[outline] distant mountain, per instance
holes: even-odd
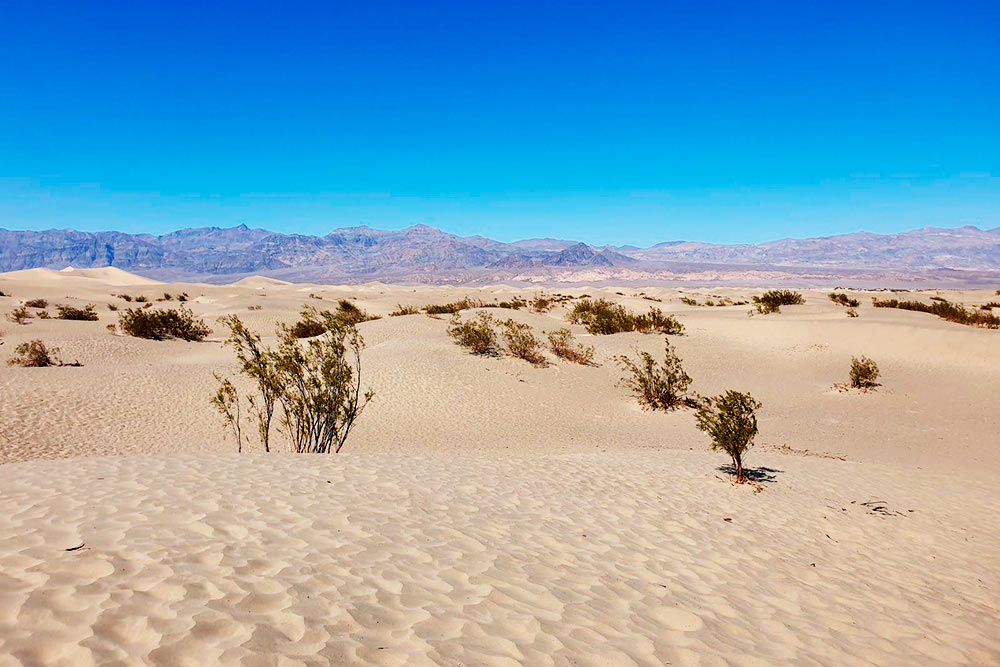
[[[988,280],[1000,275],[1000,228],[984,230],[969,226],[952,229],[926,228],[898,234],[882,235],[863,232],[821,238],[780,240],[761,244],[734,245],[671,241],[644,248],[632,246],[598,247],[570,240],[534,239],[505,243],[480,236],[462,237],[421,224],[400,230],[380,230],[365,226],[337,229],[324,236],[283,234],[243,227],[186,229],[160,236],[114,232],[89,233],[70,230],[22,231],[0,230],[0,271],[36,268],[80,268],[115,267],[155,278],[219,281],[260,274],[291,280],[336,281],[396,280],[438,282],[459,281],[524,280],[578,276],[583,280],[633,276],[646,280],[705,267],[721,269],[781,269],[801,274],[807,269],[823,269],[823,276],[878,271],[888,274],[951,271],[983,273]]]

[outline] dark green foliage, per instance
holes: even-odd
[[[355,325],[362,322],[380,319],[378,316],[370,315],[350,301],[342,298],[338,303],[338,309],[337,316],[347,323]]]
[[[747,481],[743,466],[743,456],[752,445],[754,438],[759,431],[755,412],[762,405],[749,394],[730,390],[724,394],[714,397],[702,398],[696,416],[696,426],[712,439],[712,451],[723,451],[732,458],[737,482],[741,483]]]
[[[780,307],[786,305],[797,305],[805,303],[804,299],[801,293],[788,290],[770,290],[759,296],[752,297],[753,302],[757,311],[763,314],[776,313],[780,312]]]
[[[141,295],[134,298],[135,302],[140,303],[147,303],[148,299],[144,296]]]
[[[49,304],[47,300],[39,298],[26,301],[24,305],[31,308],[42,309],[47,308]]]
[[[498,334],[495,328],[497,322],[489,313],[479,312],[474,320],[462,321],[457,317],[452,320],[447,330],[448,335],[452,337],[457,344],[468,349],[472,354],[496,356],[499,352]]]
[[[852,387],[865,390],[871,389],[878,386],[877,378],[879,377],[880,372],[875,362],[867,357],[863,356],[859,358],[853,357],[850,372],[850,383]]]
[[[13,366],[30,367],[43,367],[58,366],[63,365],[58,358],[58,348],[49,348],[40,340],[35,339],[19,345],[15,348],[15,353],[13,357],[8,360],[8,364]]]
[[[892,308],[929,313],[936,315],[941,318],[953,322],[973,326],[994,329],[1000,328],[1000,317],[984,311],[968,309],[963,304],[957,304],[943,300],[936,300],[931,305],[917,301],[900,301],[895,299],[881,300],[873,297],[873,306],[877,308]]]
[[[93,304],[89,304],[83,308],[76,308],[71,306],[57,305],[57,319],[66,320],[91,321],[96,321],[99,319]]]
[[[568,316],[571,322],[584,325],[590,334],[605,335],[629,331],[648,332],[657,332],[667,334],[680,334],[685,327],[672,315],[664,315],[659,308],[651,307],[647,314],[636,314],[629,311],[622,305],[605,299],[583,299],[574,305]]]
[[[303,309],[301,314],[302,318],[289,328],[290,334],[297,339],[312,338],[323,334],[326,330],[325,325],[317,316],[315,309],[310,307]]]
[[[832,292],[828,294],[828,298],[835,303],[850,308],[857,308],[860,304],[858,300],[851,298],[846,293],[838,293]]]
[[[129,309],[119,313],[119,326],[124,334],[147,339],[158,340],[173,338],[189,341],[201,341],[210,334],[210,329],[203,320],[194,317],[192,311],[182,306],[178,309]]]
[[[637,361],[623,355],[615,358],[625,373],[619,383],[630,389],[637,398],[640,404],[647,408],[667,410],[692,402],[687,395],[687,390],[692,380],[683,369],[681,361],[670,342],[665,340],[665,355],[662,364],[656,362],[652,355],[644,351],[639,352],[639,357]]]
[[[535,336],[530,326],[524,323],[517,322],[511,319],[501,322],[501,333],[508,353],[538,366],[546,366],[546,361],[541,351],[541,343]]]
[[[550,348],[557,357],[576,363],[584,365],[594,365],[594,359],[595,351],[593,347],[576,344],[572,332],[565,327],[548,333]]]

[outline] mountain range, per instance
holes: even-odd
[[[747,273],[814,280],[844,276],[870,279],[910,277],[985,284],[1000,282],[1000,227],[984,230],[971,226],[947,229],[929,227],[891,235],[862,232],[820,238],[786,239],[758,244],[725,244],[673,241],[642,248],[631,246],[595,246],[573,240],[531,239],[506,243],[479,236],[462,237],[420,224],[400,230],[380,230],[365,226],[337,229],[324,236],[279,233],[242,226],[185,229],[162,235],[64,230],[24,231],[0,229],[0,272],[34,268],[90,268],[111,266],[154,278],[221,282],[257,273],[294,281],[331,282],[396,281],[407,282],[578,281],[623,280],[682,280],[715,275],[719,281]]]

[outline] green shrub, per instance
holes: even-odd
[[[851,298],[846,293],[838,293],[832,292],[828,294],[828,298],[835,303],[850,308],[857,308],[860,304],[858,300]]]
[[[397,309],[389,313],[390,318],[391,317],[410,315],[417,314],[421,311],[419,309],[413,306],[405,306],[401,304],[397,304]]]
[[[481,307],[485,305],[481,300],[473,299],[469,297],[465,297],[457,302],[442,304],[429,304],[424,307],[424,312],[429,315],[444,314],[456,314],[463,310]]]
[[[984,311],[967,309],[964,305],[950,302],[946,300],[936,300],[931,304],[927,304],[917,301],[900,301],[895,299],[881,300],[873,297],[873,306],[877,308],[891,308],[930,313],[948,321],[967,325],[993,329],[1000,329],[1000,317]]]
[[[155,340],[174,338],[189,341],[201,341],[209,335],[210,329],[203,320],[194,317],[192,311],[182,306],[178,309],[129,309],[119,313],[119,327],[126,335]]]
[[[780,312],[780,307],[784,305],[797,305],[806,303],[801,293],[788,290],[770,290],[759,296],[752,297],[753,302],[757,311],[763,314],[776,313]]]
[[[576,344],[572,332],[565,327],[548,333],[550,348],[557,357],[576,363],[584,365],[594,365],[594,359],[595,351],[593,347]]]
[[[715,397],[701,398],[701,405],[696,414],[696,426],[712,439],[712,451],[723,451],[731,457],[735,471],[736,481],[740,483],[746,482],[747,478],[743,468],[743,457],[752,444],[754,438],[759,431],[755,412],[762,405],[749,394],[730,390],[723,394]]]
[[[647,332],[653,331],[667,334],[680,334],[685,327],[671,315],[664,315],[659,308],[651,307],[648,314],[635,314],[627,310],[624,306],[605,299],[584,299],[575,303],[568,316],[569,321],[584,325],[589,334],[604,335],[630,331]]]
[[[466,348],[473,354],[496,356],[499,352],[498,335],[494,326],[498,323],[489,313],[479,312],[474,320],[461,321],[458,317],[452,320],[447,330],[448,335],[459,345]]]
[[[99,319],[93,304],[89,304],[83,308],[76,308],[71,306],[57,305],[57,319],[64,320],[91,321],[96,321]]]
[[[853,357],[850,372],[850,383],[852,387],[866,390],[878,386],[877,379],[880,373],[876,363],[872,360],[864,356],[859,358]]]
[[[541,351],[541,343],[535,336],[530,326],[524,323],[517,322],[511,319],[501,322],[501,333],[508,353],[516,357],[538,366],[546,365],[546,360]]]
[[[47,300],[39,298],[26,301],[24,305],[27,307],[39,309],[43,309],[48,307],[49,303]]]
[[[256,391],[241,397],[230,380],[216,375],[221,384],[212,401],[236,437],[240,451],[247,437],[243,433],[243,401],[249,405],[248,419],[256,422],[258,434],[265,451],[269,451],[271,425],[276,406],[282,409],[280,425],[291,441],[293,451],[299,453],[340,453],[354,423],[375,393],[370,390],[361,394],[361,352],[365,342],[355,326],[340,314],[306,308],[302,314],[311,319],[321,319],[323,333],[304,342],[294,335],[291,326],[279,327],[277,350],[264,346],[259,335],[245,327],[236,315],[221,319],[232,331],[227,343],[235,348],[240,365],[240,373],[256,384]]]
[[[640,351],[638,361],[622,355],[615,358],[625,374],[619,383],[631,390],[642,406],[652,409],[672,409],[683,404],[692,404],[687,395],[687,390],[692,380],[682,368],[681,360],[669,342],[665,340],[665,356],[662,364],[657,363],[653,356],[647,352]]]
[[[350,301],[342,298],[338,303],[338,310],[337,315],[347,323],[356,325],[362,322],[370,321],[380,319],[379,316],[371,315],[360,308]]]
[[[13,357],[8,360],[8,364],[13,366],[30,367],[40,367],[61,366],[62,364],[58,357],[58,348],[49,348],[40,340],[35,339],[19,345],[15,348],[15,353]]]

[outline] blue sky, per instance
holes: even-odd
[[[394,229],[416,223],[507,240],[540,235],[643,245],[673,239],[742,242],[867,230],[888,233],[927,225],[1000,227],[1000,2],[759,3],[542,3],[409,2],[307,3],[5,3],[0,14],[0,226],[13,229],[63,227],[161,233],[188,226],[247,224],[281,231],[317,234],[356,223]]]

